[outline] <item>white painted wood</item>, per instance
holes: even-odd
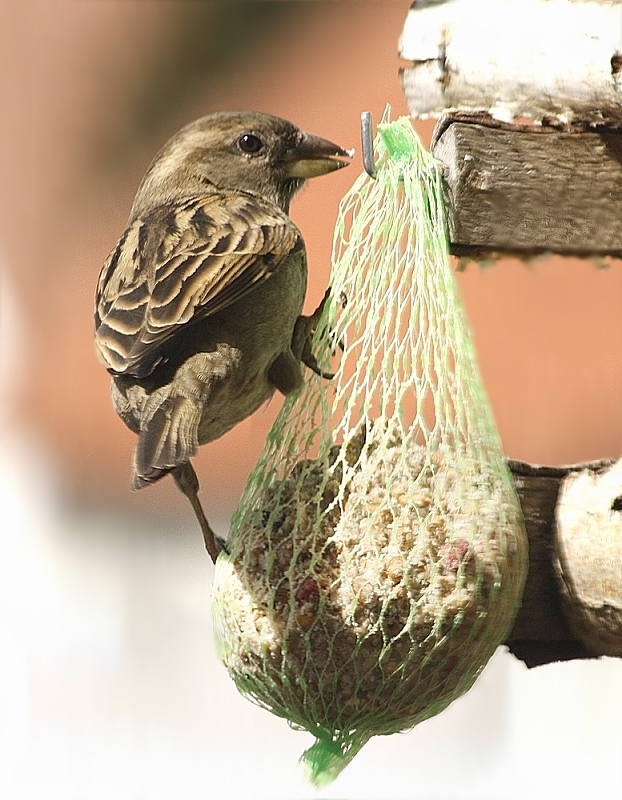
[[[486,110],[499,119],[555,117],[564,120],[576,118],[598,121],[603,118],[622,120],[622,0],[580,2],[568,0],[447,0],[443,2],[418,3],[409,11],[400,42],[400,56],[414,64],[402,70],[402,82],[411,114],[418,118],[437,116],[447,110]]]

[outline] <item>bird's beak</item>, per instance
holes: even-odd
[[[309,133],[303,132],[302,137],[295,146],[286,152],[283,159],[285,163],[288,177],[306,179],[322,175],[348,166],[349,162],[334,157],[339,156],[353,158],[354,150],[349,151],[327,140]]]

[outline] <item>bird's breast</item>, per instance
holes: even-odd
[[[202,444],[217,438],[251,414],[273,395],[275,388],[268,378],[268,370],[280,354],[290,352],[295,323],[302,310],[306,289],[307,270],[304,252],[292,255],[286,264],[273,276],[240,300],[202,323],[203,335],[206,339],[201,349],[209,359],[217,348],[222,353],[227,353],[220,377],[212,381],[208,389],[199,429],[199,440]]]

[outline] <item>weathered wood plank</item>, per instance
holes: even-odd
[[[622,255],[622,129],[559,130],[549,127],[503,124],[480,114],[473,123],[463,116],[452,122],[452,116],[441,120],[431,150],[443,166],[446,183],[451,251],[457,255],[484,256],[488,253],[515,253],[528,256],[543,252],[585,256]]]

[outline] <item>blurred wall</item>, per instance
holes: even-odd
[[[397,42],[410,0],[344,0],[340,2],[98,2],[63,0],[0,0],[0,95],[3,123],[0,127],[0,247],[7,275],[24,315],[22,379],[10,411],[12,424],[23,424],[54,460],[70,497],[77,503],[120,506],[141,513],[190,513],[168,479],[136,495],[129,492],[129,464],[134,437],[115,416],[110,403],[107,375],[96,359],[92,342],[93,295],[100,266],[122,232],[137,184],[156,151],[182,124],[211,111],[228,108],[252,108],[276,114],[349,147],[359,147],[359,113],[370,109],[378,121],[387,101],[396,116],[407,111],[398,80]],[[535,462],[558,463],[619,455],[622,442],[622,367],[617,344],[622,333],[622,270],[619,261],[600,271],[592,263],[558,258],[528,266],[509,260],[483,270],[472,264],[459,278],[474,331],[483,375],[508,456]],[[281,401],[277,398],[221,440],[203,448],[196,462],[208,511],[225,517],[232,511]],[[311,183],[294,204],[292,214],[306,238],[311,272],[307,309],[315,307],[328,281],[332,231],[338,203],[361,169],[359,156],[351,168]],[[415,125],[427,142],[432,122]]]

